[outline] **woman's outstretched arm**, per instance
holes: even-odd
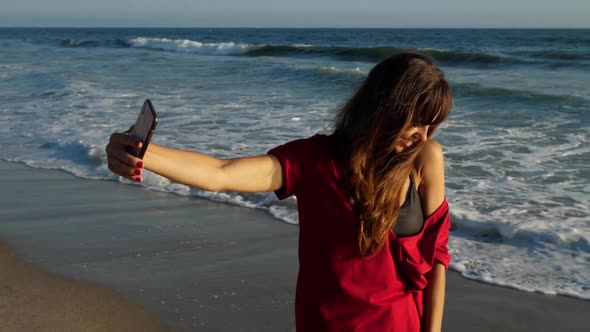
[[[106,149],[110,170],[133,181],[142,181],[141,173],[143,168],[147,169],[179,183],[209,191],[219,191],[223,190],[247,192],[260,192],[279,190],[283,183],[280,163],[274,156],[270,155],[229,159],[220,159],[198,152],[169,148],[153,144],[149,145],[143,160],[134,157],[127,152],[127,147],[140,147],[134,137],[123,133],[112,135]]]
[[[268,155],[230,159],[220,159],[198,152],[174,149],[153,144],[149,146],[144,159],[144,168],[177,182],[209,191],[220,191],[224,190],[246,192],[261,192],[278,190],[282,185],[281,165],[274,156]]]

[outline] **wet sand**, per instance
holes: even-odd
[[[5,245],[0,244],[0,311],[0,331],[107,331],[165,331],[161,324],[140,307],[108,288],[93,283],[77,281],[55,275],[50,274],[22,261]]]

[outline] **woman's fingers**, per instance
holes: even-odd
[[[132,181],[138,182],[142,182],[142,168],[131,168],[126,164],[116,159],[111,159],[113,160],[109,160],[108,167],[113,173],[117,174],[126,178]]]
[[[108,167],[112,172],[134,181],[140,182],[142,180],[141,175],[141,170],[143,167],[143,162],[141,159],[137,158],[129,153],[129,147],[140,148],[143,143],[135,137],[125,133],[117,133],[112,135],[106,148],[108,163]]]
[[[127,133],[115,133],[110,136],[109,144],[107,145],[123,145],[123,146],[139,148],[141,147],[142,143],[141,139],[135,136],[131,135]]]
[[[124,134],[114,134],[110,136],[110,140],[106,148],[106,151],[109,158],[113,157],[118,159],[126,163],[131,166],[136,166],[142,160],[134,156],[129,153],[129,148],[141,148],[142,144],[141,140],[135,137]],[[141,168],[143,166],[137,166]]]
[[[129,167],[136,168],[134,167],[143,168],[143,163],[141,159],[137,158],[130,154],[127,149],[120,145],[108,145],[106,150],[109,161],[112,159],[116,159],[125,164]]]

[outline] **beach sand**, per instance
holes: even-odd
[[[297,270],[297,227],[279,222],[263,211],[227,205],[200,199],[150,191],[138,186],[105,181],[83,180],[59,171],[33,169],[19,164],[0,162],[0,241],[0,287],[0,331],[157,331],[163,325],[174,331],[294,331],[294,292]],[[528,293],[471,281],[451,271],[447,274],[447,292],[443,331],[590,331],[590,302],[567,297]]]
[[[0,331],[137,331],[164,331],[160,323],[141,308],[112,290],[106,287],[91,283],[72,280],[56,275],[52,275],[24,262],[13,254],[6,245],[0,244]]]

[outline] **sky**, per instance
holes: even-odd
[[[391,0],[92,0],[0,0],[0,26],[61,27],[271,27],[308,27],[337,28],[348,27],[371,28],[590,28],[590,0],[415,0],[411,1]]]

